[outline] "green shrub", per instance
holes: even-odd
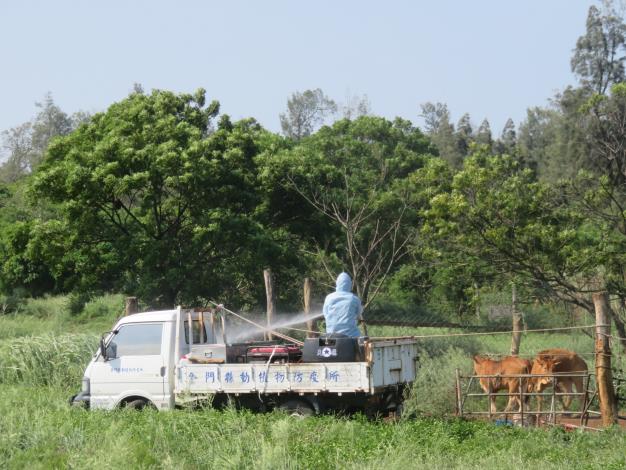
[[[4,315],[11,314],[19,312],[24,299],[23,292],[19,291],[14,292],[6,295],[4,294],[0,295],[0,315]]]
[[[115,319],[122,315],[124,308],[124,296],[119,294],[110,294],[94,298],[85,304],[81,314],[77,317],[81,320],[91,320],[99,318]]]
[[[59,319],[67,315],[68,311],[68,298],[65,296],[57,296],[53,297],[48,297],[24,299],[20,315],[29,315],[40,319],[51,318]]]
[[[83,310],[90,297],[89,294],[81,292],[74,292],[69,295],[68,302],[68,307],[69,311],[72,315],[76,315],[80,314]]]

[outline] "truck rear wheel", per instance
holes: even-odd
[[[293,399],[284,402],[278,405],[276,409],[283,411],[291,416],[299,418],[303,418],[313,416],[315,412],[311,405],[307,401],[303,400]]]
[[[398,403],[394,411],[393,412],[393,416],[395,420],[399,420],[403,417],[404,413],[404,406],[403,402],[399,402],[401,403]]]

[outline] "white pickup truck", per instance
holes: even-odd
[[[171,409],[177,406],[207,401],[217,406],[229,403],[261,411],[277,408],[304,415],[334,410],[359,410],[369,413],[383,413],[399,411],[405,390],[415,378],[417,367],[417,344],[413,338],[359,338],[359,350],[351,362],[337,362],[337,352],[331,347],[321,347],[316,362],[304,362],[301,356],[296,362],[273,354],[261,359],[252,357],[248,352],[264,349],[258,347],[259,343],[228,343],[226,317],[217,310],[187,310],[179,308],[173,310],[145,312],[124,317],[118,321],[113,330],[102,337],[99,348],[85,370],[81,392],[71,399],[72,404],[86,406],[92,409],[113,409],[117,407]],[[263,345],[274,353],[279,346]]]

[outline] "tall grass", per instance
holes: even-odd
[[[90,357],[96,349],[98,337],[92,334],[69,334],[57,336],[52,335],[34,336],[26,336],[0,342],[0,383],[9,384],[15,384],[20,383],[35,386],[59,384],[78,386],[83,372]]]
[[[420,367],[405,408],[420,417],[396,422],[368,421],[360,416],[350,419],[328,415],[299,421],[278,413],[259,415],[231,410],[223,412],[207,409],[197,411],[179,410],[167,412],[91,411],[69,408],[67,397],[78,388],[84,368],[97,346],[98,333],[109,328],[121,310],[121,298],[110,297],[88,304],[78,316],[70,316],[62,300],[56,300],[47,308],[45,301],[29,304],[29,315],[0,316],[0,468],[240,468],[278,469],[303,468],[433,468],[494,469],[515,467],[551,469],[572,468],[626,468],[626,434],[610,430],[598,434],[500,427],[489,424],[439,417],[454,410],[454,384],[455,368],[467,373],[472,369],[471,355],[478,353],[507,354],[510,346],[509,335],[419,339]],[[529,355],[549,347],[564,347],[581,352],[593,351],[593,340],[579,333],[529,334],[522,338],[522,354]],[[452,330],[391,328],[379,327],[370,331],[370,335],[391,335],[444,333]],[[15,328],[7,333],[5,326]]]
[[[24,299],[8,314],[0,315],[0,339],[13,338],[21,336],[55,334],[64,334],[70,332],[84,333],[89,332],[98,333],[108,330],[111,326],[122,314],[124,306],[124,297],[117,294],[97,297],[88,302],[78,314],[72,314],[69,307],[70,299],[66,296],[62,296],[33,299]]]
[[[372,468],[471,468],[507,469],[511,467],[552,469],[575,468],[622,468],[626,465],[626,435],[618,432],[586,433],[499,427],[479,422],[470,422],[454,419],[422,419],[399,422],[373,422],[360,417],[351,419],[329,416],[299,420],[278,413],[255,414],[230,410],[219,412],[213,410],[157,412],[95,412],[68,408],[64,390],[57,387],[0,386],[0,465],[9,468],[219,468],[230,469],[253,468],[265,469]]]

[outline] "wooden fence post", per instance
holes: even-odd
[[[608,427],[617,423],[617,406],[613,382],[611,366],[611,352],[609,340],[610,330],[610,319],[608,310],[609,306],[609,298],[607,292],[599,292],[593,294],[593,299],[596,318],[595,366],[596,372],[596,379],[603,426]]]
[[[274,297],[273,280],[272,276],[271,269],[268,268],[263,271],[266,292],[267,306],[266,312],[267,324],[268,328],[272,328],[271,327],[273,320],[275,308]],[[266,339],[270,341],[273,339],[273,336],[268,330],[265,335]]]
[[[125,301],[125,314],[126,316],[134,314],[138,312],[138,301],[137,297],[127,297]]]
[[[519,353],[520,346],[522,330],[522,317],[517,307],[517,303],[516,286],[514,282],[512,285],[512,325],[513,329],[511,347],[511,355],[516,357]]]
[[[477,282],[474,282],[473,284],[475,299],[476,299],[475,310],[475,314],[477,319],[480,319],[481,308],[480,303],[481,299],[480,298],[480,290]]]
[[[307,277],[304,281],[303,292],[304,308],[304,312],[307,317],[306,325],[309,332],[307,332],[307,338],[310,338],[318,336],[313,332],[317,332],[316,326],[316,322],[312,319],[308,318],[311,314],[310,310],[311,300],[312,284],[311,279]]]

